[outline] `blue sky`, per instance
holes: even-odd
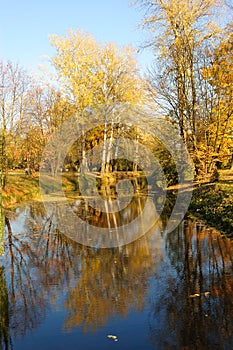
[[[120,45],[130,44],[136,47],[143,43],[146,39],[145,33],[136,28],[141,19],[143,14],[134,6],[129,6],[129,0],[91,0],[87,1],[83,0],[42,0],[38,1],[28,0],[1,0],[0,29],[0,59],[13,61],[18,63],[26,68],[36,71],[39,64],[46,64],[46,56],[52,56],[54,50],[51,46],[48,39],[48,34],[57,34],[62,36],[66,35],[68,29],[73,29],[80,28],[93,34],[98,41],[113,41]],[[146,50],[139,54],[139,62],[144,72],[152,60],[152,54],[150,50]]]

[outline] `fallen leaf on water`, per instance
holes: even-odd
[[[194,294],[189,296],[191,298],[199,297],[201,295],[197,293]]]
[[[109,335],[106,337],[111,338],[116,340],[117,338],[117,336],[115,335]]]
[[[200,294],[198,293],[194,293],[196,294],[189,295],[189,299],[190,298],[200,297]],[[202,295],[206,296],[211,294],[210,293],[209,291],[205,291],[207,292],[203,292]]]
[[[106,336],[111,339],[112,339],[116,342],[118,342],[118,339],[116,335],[110,335],[112,334]]]
[[[206,292],[204,292],[205,297],[206,296],[210,294],[210,292],[208,291]]]

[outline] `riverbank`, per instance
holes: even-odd
[[[35,173],[32,175],[27,175],[22,171],[9,172],[7,178],[7,187],[6,191],[3,191],[3,206],[4,210],[7,210],[13,208],[19,204],[28,200],[35,200],[40,201],[42,200],[39,182],[39,173]],[[68,191],[73,189],[73,182],[67,177],[63,177],[63,183],[64,189]],[[53,181],[53,187],[54,185],[54,179]]]
[[[225,170],[220,172],[220,178],[218,182],[212,183],[206,183],[196,184],[189,209],[190,214],[202,220],[207,224],[216,228],[230,237],[233,237],[233,171]],[[39,184],[39,174],[30,175],[26,175],[22,172],[13,172],[8,174],[8,184],[7,191],[3,193],[3,208],[6,210],[11,208],[23,202],[31,199],[40,201],[41,199]],[[70,191],[75,190],[76,183],[69,174],[63,177],[63,184],[65,191]]]
[[[7,179],[7,187],[6,191],[3,191],[3,208],[6,210],[27,200],[40,198],[39,179],[39,174],[31,175],[26,175],[21,171],[16,171],[8,174]]]
[[[196,186],[193,192],[191,203],[189,208],[189,212],[196,217],[199,218],[209,225],[214,227],[229,237],[233,237],[233,171],[229,170],[224,170],[220,172],[220,177],[218,182],[210,183],[203,183]]]

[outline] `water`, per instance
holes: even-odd
[[[88,247],[72,240],[65,235],[60,233],[56,225],[56,212],[48,216],[42,203],[31,202],[23,205],[16,210],[6,215],[5,253],[0,259],[0,340],[2,349],[29,350],[66,349],[105,350],[115,348],[123,350],[178,349],[233,349],[233,244],[231,240],[222,237],[218,232],[190,219],[185,219],[174,232],[167,234],[164,228],[165,217],[154,225],[149,232],[128,245],[112,248]],[[117,339],[107,337],[113,334]]]

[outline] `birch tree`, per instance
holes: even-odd
[[[108,170],[105,165],[109,162],[113,142],[114,106],[120,103],[139,104],[143,104],[144,93],[143,82],[139,75],[136,61],[134,57],[134,50],[130,47],[124,47],[120,48],[112,43],[98,43],[93,36],[78,30],[76,32],[70,31],[66,37],[51,36],[51,43],[56,49],[56,54],[53,58],[52,61],[58,73],[58,79],[65,93],[75,106],[80,124],[85,123],[85,119],[86,111],[88,110],[98,114],[101,109],[104,116],[104,136],[102,160],[102,171]],[[83,131],[82,154],[82,164],[84,169],[87,169],[85,140],[85,136]],[[109,136],[110,140],[107,147],[107,137],[108,128],[110,132]]]

